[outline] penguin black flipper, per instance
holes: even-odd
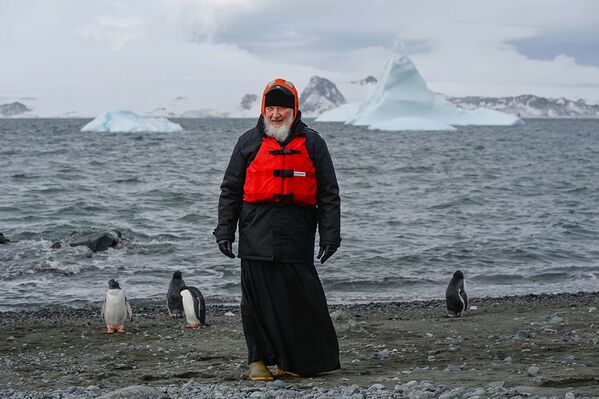
[[[167,308],[171,317],[184,317],[184,309],[182,299],[180,295],[180,291],[185,285],[182,275],[180,271],[173,272],[173,276],[169,284],[169,287],[166,298],[167,302]]]
[[[195,314],[198,315],[198,318],[202,327],[206,327],[208,325],[205,320],[206,318],[206,309],[204,297],[199,289],[195,287],[187,287],[193,297]]]

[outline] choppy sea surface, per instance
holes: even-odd
[[[599,119],[527,120],[524,126],[502,127],[462,127],[456,132],[379,132],[341,124],[307,122],[326,139],[335,164],[342,197],[342,248],[326,263],[317,267],[330,303],[442,298],[452,273],[459,268],[465,273],[470,296],[498,296],[513,294],[599,290]],[[163,298],[173,271],[181,270],[186,283],[200,288],[209,303],[235,303],[240,299],[239,262],[220,255],[211,233],[216,225],[219,184],[237,137],[256,123],[251,119],[181,119],[182,133],[80,133],[88,119],[0,119],[0,230],[12,243],[0,246],[0,310],[44,303],[80,304],[103,300],[107,279],[117,278],[129,298]],[[51,248],[51,243],[73,232],[89,229],[117,229],[123,233],[123,241],[116,247],[96,254],[84,247]]]

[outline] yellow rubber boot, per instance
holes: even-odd
[[[263,361],[257,361],[249,364],[249,379],[253,381],[269,381],[274,380],[274,377],[265,365]]]

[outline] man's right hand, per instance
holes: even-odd
[[[232,242],[228,240],[220,240],[222,241],[218,241],[218,246],[220,251],[226,256],[231,258],[235,258],[235,256],[233,253],[232,246]]]

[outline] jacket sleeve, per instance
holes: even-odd
[[[217,242],[223,240],[228,240],[232,242],[235,240],[235,235],[243,198],[243,188],[245,181],[245,172],[246,174],[245,162],[242,156],[242,141],[240,137],[234,149],[225,173],[221,187],[221,193],[218,206],[218,223],[216,228],[213,233]]]
[[[317,178],[317,195],[318,217],[318,224],[320,240],[320,246],[332,246],[338,249],[341,240],[340,231],[340,203],[339,188],[332,160],[325,141],[317,134],[315,138],[313,160],[315,165]]]

